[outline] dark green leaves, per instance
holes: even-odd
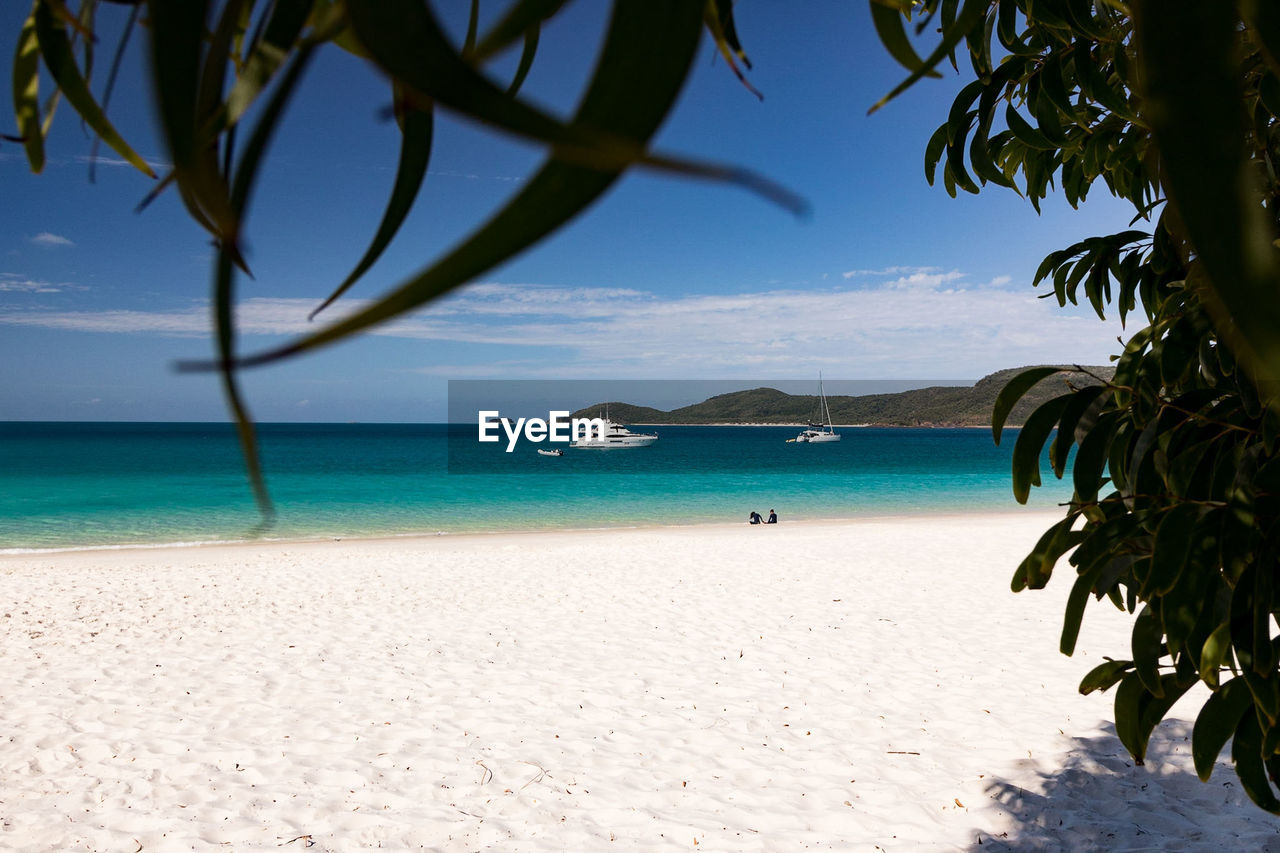
[[[908,70],[914,73],[923,69],[925,76],[937,78],[941,76],[938,72],[927,66],[915,51],[908,38],[904,27],[902,14],[893,6],[879,2],[871,2],[870,7],[873,24],[882,43],[893,57]]]
[[[1035,367],[1027,370],[1010,380],[998,395],[993,410],[992,419],[993,439],[999,445],[1004,425],[1015,404],[1036,384],[1045,378],[1061,371],[1059,367]]]
[[[95,133],[138,170],[151,177],[155,177],[154,171],[124,140],[109,121],[92,95],[74,57],[64,24],[48,0],[36,3],[33,14],[35,34],[43,61],[62,94]],[[38,123],[38,114],[33,114],[34,83],[29,81],[22,83],[21,103],[18,107],[20,126],[25,134],[38,135],[38,129],[30,126],[31,121]],[[15,96],[19,87],[18,71],[25,76],[31,73],[31,59],[20,53],[15,64]],[[31,50],[31,33],[25,26],[20,41],[20,50]],[[37,143],[28,142],[28,158],[32,156],[32,146]]]
[[[1125,676],[1118,687],[1115,701],[1116,729],[1119,739],[1138,764],[1144,764],[1150,734],[1173,705],[1190,687],[1193,682],[1189,681],[1180,683],[1176,675],[1165,675],[1160,678],[1161,695],[1157,695],[1148,689],[1136,671]]]
[[[994,0],[978,13],[975,4],[925,0],[914,11],[940,28],[942,46],[965,43],[974,70],[925,148],[925,176],[953,195],[992,183],[1015,186],[1036,209],[1051,190],[1076,207],[1099,182],[1155,227],[1089,238],[1047,256],[1034,275],[1060,306],[1088,303],[1101,319],[1114,309],[1125,323],[1136,314],[1148,324],[1132,333],[1102,386],[1085,387],[1043,404],[1028,416],[1014,447],[1012,481],[1018,501],[1040,482],[1039,462],[1047,438],[1057,429],[1048,456],[1055,475],[1063,477],[1074,446],[1074,494],[1063,520],[1049,528],[1013,574],[1013,589],[1042,587],[1064,555],[1077,570],[1065,609],[1060,649],[1072,654],[1090,597],[1103,598],[1134,615],[1129,659],[1103,662],[1081,681],[1082,693],[1116,687],[1116,732],[1137,761],[1144,761],[1149,735],[1177,699],[1198,680],[1214,691],[1198,717],[1192,746],[1198,773],[1205,779],[1228,739],[1243,788],[1264,809],[1280,811],[1273,783],[1280,773],[1280,639],[1274,639],[1280,597],[1280,240],[1280,4],[1256,0],[1228,3],[1134,1],[1131,6],[1082,0]],[[991,416],[995,440],[1028,390],[1057,371],[1046,366],[1021,373],[1000,393]],[[913,70],[942,61],[937,51],[917,66],[886,6],[877,29],[891,54]]]
[[[1073,394],[1065,394],[1055,398],[1043,404],[1032,413],[1019,433],[1014,448],[1012,464],[1012,482],[1015,499],[1020,503],[1025,503],[1028,499],[1030,488],[1041,484],[1039,470],[1041,454],[1045,443],[1067,405],[1073,398]]]
[[[1254,367],[1269,376],[1280,376],[1280,301],[1275,298],[1276,281],[1280,276],[1280,259],[1272,242],[1276,238],[1274,222],[1267,222],[1259,195],[1253,190],[1241,127],[1245,126],[1237,51],[1239,21],[1234,3],[1134,2],[1137,44],[1147,82],[1147,114],[1160,149],[1163,165],[1162,182],[1177,211],[1206,274],[1204,280],[1212,297],[1207,304],[1217,315],[1221,331],[1242,351],[1254,354]],[[1185,61],[1194,54],[1195,63]]]
[[[361,312],[279,349],[240,359],[241,366],[263,363],[317,348],[399,315],[461,285],[500,262],[520,252],[582,211],[622,174],[623,165],[605,165],[609,158],[590,166],[578,165],[576,156],[566,161],[557,147],[555,155],[494,218],[441,259]],[[702,11],[685,2],[672,1],[638,3],[620,2],[615,9],[605,47],[588,90],[568,133],[576,134],[579,128],[590,128],[586,135],[625,140],[625,149],[639,151],[673,104],[687,73],[698,39]],[[410,62],[396,53],[412,43],[389,38],[380,48],[387,63]],[[668,47],[657,59],[647,46],[660,38]],[[364,27],[377,26],[384,11],[371,12]],[[481,84],[454,80],[439,87],[472,86]],[[435,85],[413,70],[416,83]],[[361,40],[367,44],[372,31],[362,31]],[[491,93],[485,93],[482,103],[493,104]],[[398,19],[389,22],[395,28],[407,27]],[[426,20],[418,18],[416,26],[427,26]],[[455,88],[449,97],[461,97]]]
[[[1235,731],[1232,747],[1232,758],[1236,765],[1237,774],[1246,793],[1256,805],[1274,814],[1280,814],[1280,802],[1277,798],[1269,780],[1269,772],[1266,762],[1271,756],[1264,756],[1262,730],[1255,714],[1246,711]]]
[[[401,92],[398,101],[402,131],[401,151],[392,193],[378,230],[366,252],[352,271],[323,303],[308,318],[312,319],[351,287],[373,265],[393,239],[411,209],[426,176],[433,137],[433,116],[430,108],[419,108],[413,99]]]
[[[909,76],[869,109],[868,113],[873,113],[924,77],[952,53],[971,31],[982,26],[986,14],[991,5],[991,0],[966,0],[963,8],[953,22],[943,28],[941,41],[935,48],[912,72]],[[873,0],[871,5],[874,16],[878,4]]]
[[[44,152],[44,139],[40,122],[39,103],[39,58],[40,46],[36,31],[36,11],[34,9],[23,25],[15,51],[12,78],[13,100],[18,131],[23,140],[31,170],[37,173],[43,169],[45,157]],[[39,1],[35,8],[39,9]]]

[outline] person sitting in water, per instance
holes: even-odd
[[[766,523],[772,524],[777,523],[777,516],[775,510],[771,509],[768,519]]]
[[[754,525],[762,523],[762,517],[758,512],[752,511],[749,516],[749,523]]]

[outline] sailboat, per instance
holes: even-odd
[[[819,423],[810,422],[807,426],[796,438],[788,440],[788,443],[820,443],[841,441],[841,436],[833,430],[832,420],[822,384],[821,371],[819,377],[820,402]]]

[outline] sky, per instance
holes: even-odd
[[[812,213],[801,218],[738,187],[633,170],[570,226],[437,303],[346,343],[243,374],[250,411],[259,421],[443,421],[449,379],[739,379],[746,388],[782,379],[975,380],[996,370],[1038,363],[1104,364],[1119,349],[1120,323],[1040,297],[1030,282],[1043,256],[1089,235],[1124,230],[1133,213],[1098,186],[1079,211],[1052,197],[1039,215],[1015,193],[995,186],[954,199],[924,180],[923,148],[967,78],[944,66],[944,79],[923,81],[872,116],[867,109],[906,75],[876,40],[865,3],[845,0],[738,0],[735,18],[763,102],[744,89],[705,37],[691,79],[654,142],[658,149],[751,168],[805,197]],[[32,176],[20,146],[0,142],[0,360],[0,420],[225,420],[227,415],[214,377],[175,371],[175,362],[212,355],[208,295],[213,252],[172,191],[138,214],[133,210],[153,184],[104,147],[90,183],[91,140],[65,105],[55,117],[44,173]],[[238,313],[243,351],[262,351],[315,328],[306,317],[360,258],[386,205],[398,152],[398,130],[385,118],[390,86],[357,59],[333,47],[314,62],[274,141],[247,225],[247,257],[255,278],[240,282]],[[500,208],[544,160],[539,148],[438,113],[430,171],[421,196],[393,246],[331,315],[352,310],[428,266]],[[559,115],[569,116],[588,79],[609,10],[600,0],[577,0],[546,27],[522,96]],[[163,170],[166,162],[145,77],[144,39],[134,37],[108,114],[141,155]],[[104,3],[101,58],[109,54],[126,8]],[[13,5],[0,14],[0,45],[14,45],[25,8]],[[451,0],[433,5],[460,38],[470,3]],[[509,80],[518,50],[488,68],[496,80]],[[507,4],[485,0],[482,20],[492,20]],[[4,110],[0,132],[13,133],[11,113]]]

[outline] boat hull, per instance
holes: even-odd
[[[587,449],[602,450],[625,449],[649,446],[658,440],[657,436],[649,436],[633,435],[624,440],[612,442],[608,441],[576,442],[569,446],[578,449]]]

